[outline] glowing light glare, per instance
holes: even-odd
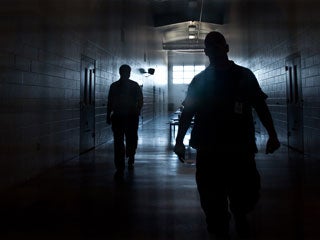
[[[195,39],[197,37],[193,34],[189,34],[189,39]]]
[[[172,83],[175,84],[189,84],[195,75],[205,69],[205,65],[177,65],[172,67]]]
[[[165,75],[161,76],[163,77],[159,76],[156,80],[156,81],[159,85],[163,85],[167,84],[167,76]]]
[[[156,70],[155,75],[153,75],[155,82],[160,85],[166,85],[168,82],[168,74],[167,69],[168,68],[164,67],[157,66]]]

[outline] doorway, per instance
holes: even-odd
[[[301,69],[301,57],[299,53],[287,56],[285,66],[286,71],[287,107],[287,126],[288,146],[300,152],[304,152],[303,135],[303,101],[302,92]]]
[[[80,154],[89,151],[95,147],[95,60],[86,56],[82,55],[81,58],[81,74],[80,97]]]

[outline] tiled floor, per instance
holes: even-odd
[[[212,239],[206,232],[205,220],[200,205],[194,177],[195,169],[194,161],[195,153],[191,151],[188,164],[181,164],[172,152],[174,133],[169,133],[168,118],[160,118],[142,126],[139,130],[139,146],[137,151],[135,169],[131,171],[126,171],[125,181],[118,185],[113,179],[114,170],[113,161],[113,144],[110,142],[59,167],[51,170],[31,181],[8,192],[1,200],[1,225],[0,240],[15,239],[67,240],[78,239],[93,240],[98,239],[111,240],[115,239],[124,240],[203,240]],[[272,155],[264,155],[263,146],[259,144],[260,150],[257,156],[257,164],[262,177],[262,197],[254,212],[250,216],[254,234],[253,239],[262,240],[295,240],[302,239],[315,240],[320,239],[320,198],[318,168],[307,164],[312,162],[282,146],[278,152]],[[241,239],[236,236],[231,226],[231,239]],[[264,139],[260,137],[258,143],[264,143]]]

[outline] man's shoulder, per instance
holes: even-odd
[[[128,78],[128,82],[130,85],[139,86],[139,85],[136,81],[129,79]]]
[[[233,71],[236,71],[238,73],[248,75],[253,75],[253,72],[247,67],[241,65],[235,64],[237,63],[232,62],[232,67]]]
[[[137,85],[139,84],[135,81],[130,79],[128,79],[128,82],[135,85]]]
[[[126,81],[127,82],[123,84],[128,85],[132,86],[132,85],[140,87],[139,86],[139,85],[136,81],[129,79]],[[122,86],[121,80],[118,80],[112,83],[111,84],[110,86],[118,87]]]
[[[110,85],[110,87],[116,86],[120,84],[120,81],[119,80],[112,82]]]
[[[208,73],[208,71],[211,71],[207,68],[203,70],[199,73],[194,76],[191,83],[193,84],[198,83],[205,79]]]

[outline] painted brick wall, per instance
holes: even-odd
[[[141,12],[131,12],[131,8],[126,9],[123,2],[115,1],[106,2],[92,1],[89,6],[83,1],[72,2],[50,1],[43,3],[36,1],[29,1],[27,5],[20,1],[13,1],[6,6],[6,21],[1,22],[0,27],[2,34],[0,41],[0,125],[0,190],[26,180],[64,161],[77,157],[79,153],[80,107],[80,74],[81,54],[96,60],[95,98],[96,146],[105,142],[112,138],[111,128],[105,124],[106,104],[107,94],[111,83],[119,78],[118,71],[119,66],[124,63],[130,64],[133,70],[132,79],[139,82],[145,77],[138,73],[135,69],[159,66],[159,69],[166,69],[165,55],[158,51],[160,44],[148,26],[150,18],[146,9],[146,1],[139,1]],[[153,105],[153,99],[158,98],[159,92],[167,94],[164,86],[156,81],[159,76],[155,76],[154,81],[144,83],[143,89],[145,97],[146,110],[144,110],[144,119],[152,119],[155,114],[159,114],[156,109],[151,111],[149,105]],[[155,91],[155,97],[152,92],[154,87],[163,91]],[[157,74],[164,74],[162,70]]]
[[[249,26],[249,48],[248,65],[254,72],[259,80],[263,90],[269,95],[267,102],[270,107],[281,141],[285,144],[287,143],[287,113],[286,78],[285,63],[286,57],[294,53],[300,53],[301,57],[301,72],[303,104],[303,124],[304,146],[305,154],[313,157],[318,158],[320,152],[317,146],[320,139],[319,119],[320,115],[319,107],[320,95],[319,67],[320,59],[319,43],[320,32],[319,28],[320,24],[317,14],[320,8],[320,3],[313,1],[270,1],[271,7],[256,5],[251,5],[250,15],[251,19]]]
[[[301,57],[301,70],[303,106],[303,131],[304,153],[312,159],[319,159],[319,147],[317,147],[320,139],[319,128],[319,123],[320,113],[319,109],[320,93],[319,82],[320,43],[320,23],[318,15],[320,8],[320,3],[316,1],[310,0],[303,1],[297,0],[287,0],[253,1],[249,0],[238,2],[232,5],[229,16],[229,24],[222,26],[218,29],[224,33],[229,42],[230,48],[229,56],[238,63],[250,68],[256,76],[260,84],[262,89],[268,96],[267,103],[270,108],[280,140],[284,144],[288,144],[288,129],[286,71],[285,68],[286,62],[286,58],[292,54],[299,53]],[[257,118],[257,123],[256,128],[261,134],[265,134],[265,130]]]

